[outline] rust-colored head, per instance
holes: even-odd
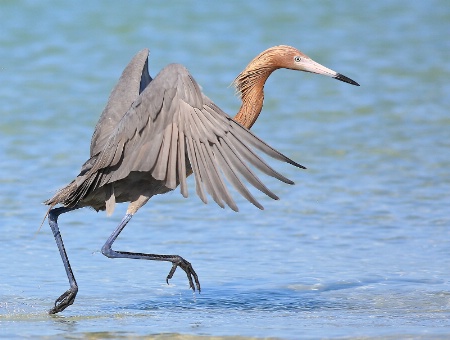
[[[254,58],[247,66],[246,70],[257,68],[270,68],[273,70],[280,68],[297,69],[297,60],[300,60],[300,58],[308,58],[305,54],[293,47],[285,45],[278,45],[270,48],[264,51]]]
[[[306,55],[297,49],[293,47],[285,45],[278,45],[270,48],[264,51],[254,58],[240,75],[235,79],[234,83],[239,93],[243,93],[250,86],[261,80],[265,81],[270,74],[276,69],[283,68],[307,72],[319,74],[327,76],[346,82],[350,84],[359,86],[359,84],[351,79],[324,66],[314,61]]]
[[[284,45],[278,45],[270,48],[264,51],[254,58],[248,65],[236,78],[233,82],[239,95],[242,99],[242,105],[235,119],[246,127],[251,127],[256,120],[262,108],[264,95],[263,89],[265,82],[272,72],[277,69],[283,68],[325,75],[342,81],[350,84],[360,86],[355,81],[320,64],[314,61],[306,55],[293,47]]]
[[[250,90],[256,86],[262,88],[269,75],[275,70],[281,68],[287,68],[291,69],[295,66],[294,61],[295,56],[306,57],[303,53],[292,47],[284,45],[272,47],[264,51],[255,57],[247,66],[236,78],[233,83],[235,86],[238,93],[242,98]]]

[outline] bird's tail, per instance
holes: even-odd
[[[49,213],[57,204],[62,204],[66,206],[67,206],[67,202],[68,198],[73,191],[77,188],[75,181],[72,181],[72,182],[63,188],[59,189],[52,198],[49,199],[43,202],[45,205],[49,206],[49,207],[43,219],[37,232],[39,232]]]
[[[55,205],[59,204],[68,205],[69,198],[74,191],[76,190],[77,186],[75,181],[72,181],[71,183],[64,187],[60,189],[55,193],[53,197],[43,202],[46,205],[50,206],[49,210],[51,210]]]

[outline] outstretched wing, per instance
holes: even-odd
[[[148,71],[148,49],[143,49],[134,56],[124,70],[118,82],[110,94],[107,104],[100,117],[91,140],[90,153],[91,157],[97,154],[105,148],[105,145],[113,131],[124,114],[130,107],[133,102],[137,99],[139,95],[152,80]]]
[[[272,148],[226,114],[202,93],[197,83],[182,65],[172,64],[164,68],[136,99],[117,125],[88,171],[76,179],[80,189],[85,192],[93,190],[92,186],[99,187],[125,178],[133,171],[147,172],[156,179],[162,181],[167,188],[174,189],[179,185],[181,193],[187,198],[186,176],[193,172],[195,177],[197,195],[207,204],[206,192],[210,195],[219,206],[224,207],[224,203],[237,211],[238,209],[228,190],[224,177],[235,187],[238,192],[257,207],[263,209],[244,184],[242,178],[259,190],[274,199],[279,198],[267,188],[251,169],[249,165],[286,183],[293,184],[293,182],[281,175],[264,162],[253,149],[257,149],[270,156],[303,169],[303,167]]]

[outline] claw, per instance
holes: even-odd
[[[177,268],[178,267],[179,267],[186,273],[189,283],[190,288],[194,291],[196,290],[196,286],[199,293],[201,292],[201,289],[198,277],[190,262],[187,261],[181,257],[178,257],[177,260],[172,261],[173,264],[171,269],[166,279],[167,284],[169,284],[169,279],[173,279],[172,278]],[[194,286],[194,282],[195,280],[195,284]]]
[[[62,311],[66,308],[74,303],[76,295],[77,295],[78,289],[77,287],[71,287],[70,289],[63,293],[60,297],[55,300],[55,305],[50,311],[49,309],[49,314],[55,314]]]

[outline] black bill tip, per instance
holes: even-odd
[[[356,86],[361,86],[358,83],[351,79],[339,73],[338,72],[334,78],[339,80]]]

